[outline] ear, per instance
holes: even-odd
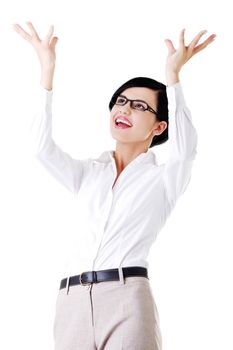
[[[167,123],[165,121],[161,121],[161,122],[156,123],[156,127],[157,128],[153,129],[153,138],[155,135],[159,135],[163,133],[163,132],[167,127]]]

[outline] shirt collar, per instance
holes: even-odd
[[[152,164],[157,165],[157,161],[155,153],[151,150],[148,149],[147,152],[143,152],[141,153],[135,158],[131,162],[131,163],[135,163]],[[114,150],[107,150],[103,152],[102,152],[100,156],[94,160],[101,163],[108,163],[116,160],[115,159],[113,156],[113,154]]]

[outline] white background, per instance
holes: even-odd
[[[40,81],[40,68],[38,59],[32,47],[12,29],[12,23],[18,23],[29,31],[25,22],[30,19],[42,38],[46,35],[50,24],[54,24],[54,35],[60,37],[56,47],[57,61],[54,79],[53,114],[53,136],[59,146],[76,158],[97,157],[103,150],[115,148],[115,141],[110,136],[108,103],[113,92],[128,79],[138,76],[148,76],[166,83],[164,69],[167,50],[164,39],[169,37],[177,48],[180,30],[186,27],[186,45],[202,29],[209,30],[202,40],[212,33],[218,34],[215,41],[204,50],[196,55],[184,66],[180,75],[187,103],[192,113],[193,122],[198,132],[198,151],[188,189],[179,201],[151,249],[149,257],[149,275],[160,317],[163,340],[163,350],[233,350],[232,331],[233,327],[232,244],[232,127],[232,35],[230,1],[128,1],[124,0],[80,1],[8,1],[0,5],[0,40],[1,44],[0,65],[0,159],[1,163],[0,180],[0,311],[0,349],[53,349],[52,331],[60,272],[62,268],[64,250],[69,249],[66,239],[67,232],[72,231],[77,218],[72,195],[47,173],[45,169],[31,157],[28,149],[27,136],[30,121],[35,112],[34,93]],[[152,149],[162,161],[166,153],[166,144]]]

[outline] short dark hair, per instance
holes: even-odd
[[[114,93],[109,103],[109,110],[111,111],[117,96],[121,94],[125,89],[132,87],[146,87],[156,91],[157,99],[157,115],[155,116],[158,121],[166,121],[168,127],[160,135],[155,135],[152,140],[151,144],[149,148],[163,143],[168,140],[168,128],[169,123],[168,112],[168,103],[166,87],[164,84],[151,78],[145,77],[137,77],[132,79],[131,79],[126,82],[117,89]]]

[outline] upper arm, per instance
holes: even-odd
[[[35,155],[36,159],[38,159],[53,177],[57,179],[63,186],[73,193],[77,193],[79,191],[84,173],[86,162],[86,160],[75,159],[71,157],[68,153],[63,151],[54,141],[53,139],[50,139],[45,148],[40,152]]]
[[[190,181],[191,177],[191,173],[193,165],[193,160],[190,160],[187,159],[183,160],[171,162],[170,162],[164,165],[163,180],[167,199],[171,207],[174,207],[175,204],[180,195],[184,193]]]

